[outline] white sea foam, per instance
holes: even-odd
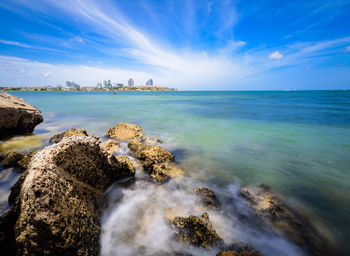
[[[237,195],[237,186],[230,186],[222,188],[214,188],[224,205],[220,211],[212,211],[204,208],[198,203],[198,198],[190,192],[197,183],[190,177],[185,177],[180,183],[173,181],[163,185],[158,185],[139,179],[132,187],[124,188],[116,184],[108,190],[106,198],[108,205],[103,214],[102,221],[101,244],[101,256],[122,255],[168,255],[177,252],[187,253],[193,255],[215,255],[218,249],[206,250],[183,245],[173,241],[173,231],[169,224],[168,220],[176,216],[186,217],[192,215],[200,216],[203,212],[207,211],[215,229],[228,245],[236,241],[249,244],[266,255],[285,255],[289,256],[304,255],[301,251],[286,240],[282,238],[272,231],[249,222],[249,217],[242,221],[239,216],[249,215],[249,210]]]

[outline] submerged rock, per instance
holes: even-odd
[[[144,140],[145,138],[141,127],[135,124],[131,124],[122,122],[107,130],[106,136],[122,140],[129,140],[133,139]]]
[[[20,161],[24,156],[23,154],[15,152],[9,152],[5,157],[3,161],[2,162],[3,167],[6,168],[14,167],[18,167],[18,161]]]
[[[199,196],[203,205],[212,209],[216,210],[220,207],[220,203],[217,198],[215,194],[212,189],[205,187],[201,187],[197,188],[192,191],[195,195]]]
[[[247,201],[254,210],[257,215],[263,218],[274,228],[284,233],[296,244],[304,248],[312,255],[343,255],[337,251],[330,241],[324,234],[323,234],[304,216],[284,203],[281,197],[271,193],[267,186],[249,186],[241,189],[240,193]]]
[[[57,134],[50,138],[50,143],[56,143],[60,142],[63,138],[68,137],[79,135],[85,136],[89,136],[88,135],[86,131],[87,130],[85,130],[73,128],[59,134]]]
[[[4,92],[1,92],[0,95],[0,139],[3,138],[15,135],[24,134],[32,132],[37,125],[43,121],[43,118],[40,111],[38,109],[27,103],[22,99]]]
[[[72,136],[45,148],[34,156],[28,170],[23,173],[11,192],[10,200],[13,205],[11,209],[11,223],[15,223],[14,226],[2,225],[0,220],[0,228],[6,228],[0,231],[0,237],[3,233],[5,241],[12,250],[4,248],[0,238],[1,250],[8,250],[13,255],[99,255],[100,215],[100,199],[103,192],[115,181],[135,174],[135,170],[131,162],[125,157],[117,158],[102,151],[97,138],[85,136]],[[9,238],[13,237],[14,241]]]
[[[154,179],[159,182],[166,182],[171,178],[175,178],[183,174],[185,172],[173,162],[175,156],[171,152],[159,146],[155,145],[147,145],[134,139],[129,142],[128,146],[132,154],[139,159],[140,159],[143,167],[150,175]]]
[[[175,237],[179,242],[195,246],[207,248],[211,248],[223,244],[222,238],[217,234],[212,225],[210,221],[207,213],[205,213],[200,217],[195,216],[183,217],[175,217],[171,222],[172,226],[176,229],[175,233]]]
[[[102,143],[101,144],[101,148],[106,152],[109,154],[113,154],[113,153],[118,151],[119,149],[120,144],[119,141],[112,139],[110,139],[106,141]]]

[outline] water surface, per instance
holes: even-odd
[[[234,195],[238,187],[250,184],[265,184],[288,197],[289,201],[305,209],[314,220],[323,224],[344,248],[350,251],[346,240],[350,234],[350,91],[284,91],[264,92],[119,92],[117,96],[110,92],[10,92],[24,99],[41,110],[45,121],[36,128],[33,136],[15,138],[0,145],[0,150],[5,152],[13,150],[27,152],[33,148],[48,145],[48,137],[71,127],[86,129],[90,135],[102,136],[111,127],[121,121],[141,125],[146,135],[159,138],[164,142],[163,146],[173,151],[179,164],[192,176],[185,187],[189,188],[204,184],[213,187],[217,193]],[[175,193],[170,183],[161,190],[154,191],[147,186],[131,190],[125,190],[115,187],[111,194],[121,195],[122,207],[113,204],[105,213],[102,239],[115,247],[134,253],[140,253],[129,248],[136,241],[114,243],[109,240],[112,236],[120,238],[124,234],[113,234],[105,227],[116,225],[123,215],[125,210],[136,205],[144,205],[134,215],[147,217],[161,214],[154,211],[157,205],[147,206],[149,198],[143,196],[149,193],[158,204],[164,196],[172,191],[171,201],[186,197],[179,205],[190,207],[193,199],[179,191]],[[152,245],[148,238],[156,235],[145,232],[164,226],[156,217],[149,229],[144,227],[135,231],[146,246],[144,254],[149,254],[172,247],[165,238],[162,249]],[[14,170],[3,170],[0,174],[1,205],[5,205],[6,192],[17,177]],[[289,248],[290,255],[298,255],[297,250],[286,241],[280,241],[278,246],[264,252],[276,256],[281,248]],[[225,230],[220,228],[222,236],[242,236],[246,242],[253,237],[235,228]],[[255,246],[261,248],[269,234],[261,233]],[[212,213],[218,226],[224,227],[226,219]],[[136,195],[137,201],[133,201],[131,195]],[[168,208],[176,207],[172,203]],[[104,245],[107,254],[109,249]]]

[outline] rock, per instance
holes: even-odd
[[[225,251],[221,250],[217,255],[218,256],[263,256],[262,254],[256,251],[243,251],[239,252],[235,251]]]
[[[0,95],[0,139],[19,134],[31,133],[34,129],[39,123],[43,122],[43,118],[40,111],[38,109],[27,103],[22,99],[4,92],[1,92]]]
[[[304,248],[312,255],[343,255],[336,250],[334,246],[326,236],[319,230],[304,216],[294,209],[285,204],[285,203],[281,197],[271,193],[268,187],[264,186],[248,186],[250,187],[245,187],[240,190],[240,194],[246,199],[257,215],[261,217],[274,228],[284,233],[296,244]]]
[[[129,149],[134,156],[141,160],[142,165],[145,170],[149,173],[152,178],[161,183],[165,182],[171,178],[175,178],[183,174],[185,172],[180,168],[173,162],[174,158],[173,154],[169,151],[159,146],[155,145],[147,145],[142,143],[135,139],[132,139],[128,144]]]
[[[3,161],[2,162],[3,167],[6,168],[14,167],[18,167],[18,161],[20,161],[24,156],[23,154],[15,152],[9,152],[5,157]]]
[[[117,158],[102,151],[100,147],[100,143],[97,138],[85,136],[72,136],[43,149],[34,156],[28,169],[21,175],[19,180],[15,185],[10,196],[13,205],[11,209],[17,209],[14,228],[14,245],[11,250],[13,255],[99,255],[100,215],[101,195],[114,181],[134,175],[135,171],[131,162],[126,158]],[[6,234],[11,234],[9,227]]]
[[[112,139],[110,139],[106,141],[102,143],[101,144],[101,148],[106,152],[109,154],[113,154],[113,153],[118,151],[119,149],[120,144],[119,141]]]
[[[21,170],[23,171],[27,169],[34,155],[38,152],[40,151],[36,150],[33,150],[35,151],[32,151],[25,155],[22,159],[18,161],[18,165]]]
[[[77,135],[88,136],[86,130],[79,129],[73,128],[59,134],[57,134],[50,138],[50,143],[56,143],[60,142],[63,138],[68,137],[74,136]]]
[[[199,247],[203,247],[208,249],[223,244],[222,238],[217,234],[209,220],[209,217],[207,213],[205,213],[200,217],[194,216],[190,216],[186,218],[184,217],[175,217],[171,222],[172,226],[176,229],[175,233],[175,237],[179,242]]]
[[[220,204],[214,192],[210,188],[204,187],[200,187],[198,188],[197,188],[192,191],[195,195],[199,196],[203,205],[209,208],[216,210],[220,207]]]
[[[106,136],[122,140],[129,140],[134,139],[143,140],[146,138],[145,137],[140,126],[133,124],[132,124],[121,122],[107,131]]]

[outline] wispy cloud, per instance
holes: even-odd
[[[232,88],[255,75],[272,70],[277,67],[298,65],[302,63],[313,64],[312,56],[316,58],[341,49],[344,54],[344,49],[350,42],[350,37],[310,42],[289,42],[284,45],[251,47],[249,41],[236,40],[233,34],[234,27],[239,21],[234,1],[203,1],[203,5],[198,6],[201,1],[184,1],[185,10],[184,17],[178,17],[178,22],[184,22],[173,32],[177,34],[183,32],[182,36],[187,37],[188,41],[196,41],[199,31],[209,24],[198,18],[199,8],[205,9],[206,18],[216,15],[211,21],[216,24],[211,25],[210,35],[205,34],[205,40],[215,41],[215,45],[208,49],[200,44],[177,45],[162,34],[167,29],[162,27],[163,21],[148,3],[143,5],[149,13],[157,28],[151,27],[143,27],[121,10],[114,2],[106,0],[99,1],[83,0],[56,1],[52,0],[29,2],[17,0],[12,1],[21,7],[21,14],[27,10],[34,10],[44,16],[53,18],[62,17],[62,22],[70,21],[70,25],[79,31],[84,31],[84,34],[76,33],[67,33],[65,38],[59,38],[55,40],[53,36],[32,35],[31,39],[55,43],[70,50],[82,47],[90,47],[109,56],[111,61],[115,59],[113,64],[96,67],[101,63],[98,59],[89,67],[86,63],[82,65],[54,65],[22,58],[1,57],[0,61],[10,72],[6,75],[3,68],[0,69],[4,76],[0,76],[3,81],[11,81],[9,74],[15,76],[16,72],[32,83],[59,83],[57,81],[72,80],[89,85],[95,84],[99,80],[109,79],[124,80],[133,77],[142,81],[152,77],[161,84],[186,89],[187,85],[194,89],[206,88],[210,89],[223,88]],[[26,48],[39,48],[19,42],[0,40],[1,43]],[[127,69],[121,67],[123,63],[117,63],[121,57],[133,63],[132,67]],[[40,76],[36,77],[23,70],[27,70]],[[11,64],[18,66],[10,68]],[[215,40],[222,37],[224,40]]]
[[[33,47],[27,44],[19,42],[14,41],[2,40],[0,38],[0,43],[3,44],[15,46],[19,47],[28,48],[33,48]]]

